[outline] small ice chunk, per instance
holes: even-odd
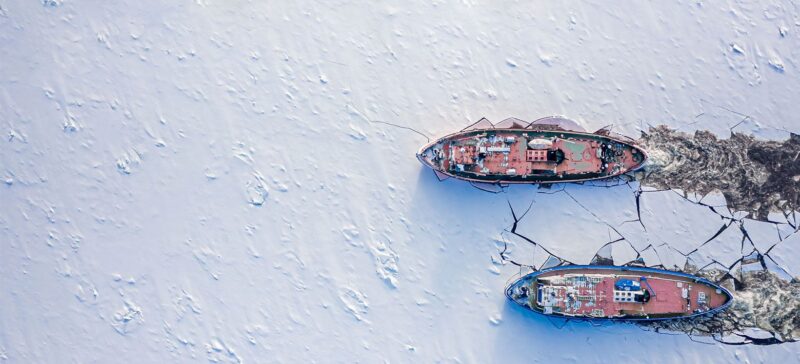
[[[111,324],[116,331],[121,335],[125,335],[131,332],[138,327],[142,325],[143,321],[143,316],[142,309],[137,305],[129,301],[124,301],[124,308],[114,313],[113,320]]]
[[[265,202],[268,196],[269,192],[268,188],[260,181],[254,183],[249,183],[247,189],[248,202],[255,206],[262,206]]]
[[[368,314],[369,304],[367,300],[367,296],[355,289],[348,287],[341,290],[339,296],[340,300],[344,306],[345,311],[349,313],[359,321],[365,321],[364,315]]]
[[[371,253],[375,260],[376,268],[376,272],[380,278],[384,280],[391,288],[397,288],[398,284],[399,267],[398,266],[399,256],[387,245],[380,241],[379,241],[369,243]]]
[[[70,115],[67,115],[67,117],[64,122],[62,126],[64,132],[69,133],[78,132],[76,131],[80,130],[80,126],[74,116]]]
[[[784,64],[781,59],[776,56],[775,56],[769,60],[768,63],[774,70],[780,73],[782,73],[786,70]]]
[[[143,154],[133,148],[125,152],[121,157],[117,159],[116,164],[117,169],[121,174],[126,175],[130,175],[134,167],[140,164],[143,160]]]

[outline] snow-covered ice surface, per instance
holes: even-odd
[[[585,262],[614,237],[608,226],[624,226],[620,233],[639,243],[665,243],[689,250],[718,231],[724,219],[673,194],[655,193],[642,199],[642,217],[649,230],[637,229],[635,198],[629,187],[566,186],[567,193],[544,194],[523,185],[493,195],[452,179],[441,183],[415,160],[414,153],[425,141],[421,135],[368,120],[392,122],[435,136],[456,131],[484,116],[496,121],[512,115],[529,120],[552,114],[569,115],[591,131],[613,123],[617,132],[634,136],[648,125],[664,124],[689,132],[703,128],[727,138],[730,127],[762,138],[785,139],[788,131],[798,131],[800,16],[791,2],[583,2],[579,3],[421,2],[412,3],[189,1],[82,2],[70,0],[0,1],[0,311],[0,362],[434,362],[597,362],[646,360],[656,362],[797,362],[800,344],[734,346],[696,343],[689,336],[659,334],[626,324],[597,327],[584,323],[567,323],[562,329],[505,301],[503,285],[519,268],[498,261],[502,231],[513,223],[507,201],[522,209],[533,201],[541,213],[527,216],[526,233],[571,262]],[[740,237],[720,235],[721,241],[698,253],[698,259],[736,260]],[[798,276],[797,234],[772,250],[776,261]],[[748,231],[766,236],[775,228],[747,220]]]

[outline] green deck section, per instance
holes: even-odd
[[[569,140],[564,140],[564,145],[573,155],[573,161],[578,162],[583,160],[583,153],[586,149],[585,145],[580,144]]]
[[[564,163],[567,163],[569,168],[566,170],[589,170],[593,165],[592,161],[585,160],[583,155],[587,148],[585,144],[576,143],[572,141],[568,140],[564,140],[563,144],[567,150],[569,156],[568,160],[565,160]]]

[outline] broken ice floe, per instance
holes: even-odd
[[[669,242],[651,243],[637,242],[622,234],[609,224],[615,233],[610,241],[599,248],[588,264],[644,266],[685,272],[706,278],[728,288],[734,294],[734,301],[729,309],[713,316],[694,319],[636,323],[646,330],[686,333],[695,339],[706,338],[727,344],[752,344],[765,345],[796,341],[800,338],[800,279],[793,275],[800,267],[788,267],[785,259],[772,257],[779,251],[785,256],[792,256],[800,239],[800,230],[789,222],[779,223],[755,222],[727,216],[720,228],[708,238],[690,247],[674,248]],[[514,224],[502,234],[502,244],[498,244],[500,260],[519,267],[519,275],[532,271],[573,264],[565,258],[559,257],[530,237],[519,232],[526,215],[531,213],[533,205],[519,215],[510,205]],[[640,229],[645,230],[647,225],[640,221]],[[568,190],[559,190],[564,194],[569,194]],[[755,228],[752,234],[747,227]],[[706,213],[714,215],[710,209]],[[784,247],[792,249],[780,251]]]

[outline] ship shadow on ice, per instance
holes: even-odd
[[[502,330],[498,331],[493,347],[499,355],[507,355],[512,352],[521,355],[526,355],[526,348],[533,348],[534,352],[543,348],[550,352],[571,353],[576,351],[576,347],[587,345],[594,347],[612,346],[641,331],[636,325],[626,323],[602,321],[592,322],[549,317],[535,313],[519,305],[508,302],[502,307],[501,312],[503,319]],[[535,346],[532,342],[531,338],[535,338]]]

